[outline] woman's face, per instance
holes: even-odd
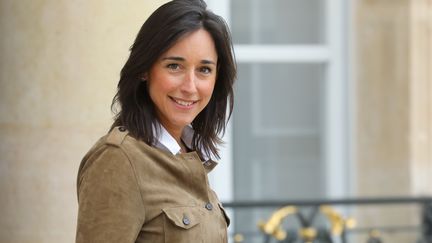
[[[211,98],[216,80],[217,65],[218,57],[212,37],[205,29],[199,29],[180,38],[177,43],[160,56],[158,60],[154,63],[149,72],[145,77],[148,81],[150,96],[156,107],[157,116],[162,125],[169,131],[177,131],[182,129],[193,121],[198,114],[205,108]]]

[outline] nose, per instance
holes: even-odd
[[[192,93],[196,92],[196,80],[195,71],[193,70],[189,70],[185,75],[183,82],[181,86],[181,91],[187,93]]]

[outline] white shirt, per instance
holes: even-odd
[[[158,148],[166,150],[170,152],[174,155],[181,153],[181,148],[179,144],[177,142],[161,124],[160,126],[160,133],[155,146]],[[193,128],[189,125],[183,129],[183,130],[181,138],[184,143],[187,147],[188,149],[192,149],[192,140],[194,133],[194,132]],[[204,156],[204,161],[208,161],[210,158],[209,159],[206,155],[202,155]],[[153,128],[153,132],[156,136],[157,135],[156,130],[157,129]]]

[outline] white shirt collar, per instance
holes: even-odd
[[[181,148],[179,144],[177,142],[161,124],[160,127],[160,132],[157,141],[156,147],[167,150],[173,154],[174,155],[178,154],[181,152]],[[194,132],[193,128],[189,125],[184,128],[181,139],[189,149],[192,149],[192,140],[194,133]],[[204,155],[204,161],[211,159]],[[153,127],[154,134],[157,134],[155,128]]]

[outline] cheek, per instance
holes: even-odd
[[[202,94],[208,98],[209,99],[210,99],[214,90],[215,86],[215,81],[210,81],[212,82],[206,83],[207,84],[203,85],[202,90]]]
[[[155,97],[164,96],[171,91],[174,87],[173,82],[169,82],[171,81],[167,79],[160,79],[156,78],[149,81],[149,92],[151,97]]]

